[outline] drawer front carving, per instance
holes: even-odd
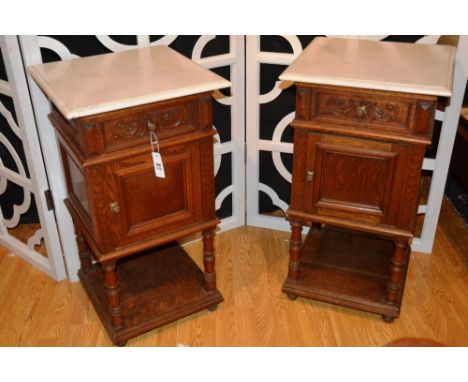
[[[146,125],[148,118],[146,115],[137,116],[118,120],[114,122],[105,124],[104,128],[110,131],[106,135],[108,146],[117,146],[130,140],[136,140],[148,134],[148,129]]]
[[[197,101],[194,102],[172,105],[163,106],[157,109],[127,116],[124,115],[111,120],[105,121],[103,124],[106,151],[113,151],[147,143],[149,139],[149,134],[150,130],[154,131],[159,139],[163,139],[184,134],[195,129],[197,125],[196,118]]]
[[[397,100],[381,99],[360,94],[351,95],[334,93],[319,92],[316,97],[316,111],[315,118],[332,121],[341,122],[360,123],[398,128],[409,128],[410,103]]]
[[[315,85],[299,84],[296,95],[296,115],[293,126],[328,133],[338,132],[347,135],[378,138],[378,139],[423,144],[428,145],[432,136],[433,124],[437,101],[436,97],[432,96],[398,93],[345,87],[341,88],[322,85]]]

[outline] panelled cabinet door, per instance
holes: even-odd
[[[335,135],[308,133],[308,139],[305,172],[304,202],[305,212],[339,217],[365,223],[378,224],[409,229],[415,224],[413,216],[417,206],[405,196],[408,191],[413,194],[418,191],[419,181],[419,171],[413,170],[422,164],[422,150],[420,157],[411,157],[411,146],[403,143],[387,142]],[[404,190],[396,193],[395,190]]]
[[[162,149],[161,153],[165,174],[165,178],[156,177],[151,154],[149,153],[119,160],[114,163],[106,165],[106,172],[109,172],[114,187],[106,187],[105,193],[106,197],[100,200],[109,217],[108,222],[104,219],[98,219],[99,223],[105,225],[112,221],[116,235],[113,246],[121,246],[150,237],[167,233],[183,227],[198,223],[202,220],[202,205],[194,201],[201,200],[201,183],[199,147],[197,142]],[[98,231],[104,232],[110,228],[98,227]]]

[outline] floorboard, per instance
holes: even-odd
[[[218,286],[225,299],[215,312],[204,311],[152,331],[129,341],[127,346],[381,346],[403,337],[415,337],[429,339],[450,346],[468,346],[468,233],[468,228],[449,202],[445,199],[432,255],[413,253],[410,263],[401,316],[391,324],[384,323],[379,316],[323,303],[301,299],[290,301],[281,292],[281,286],[287,271],[289,234],[282,232],[245,226],[216,236]],[[0,249],[0,346],[113,346],[80,284],[67,281],[57,283],[16,256],[11,255],[5,248]],[[197,264],[201,265],[201,242],[195,242],[184,247]]]

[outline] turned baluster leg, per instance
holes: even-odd
[[[212,293],[216,288],[215,260],[214,241],[214,234],[213,230],[207,230],[203,232],[203,253],[204,275],[204,284],[203,289],[208,293]],[[208,308],[211,312],[217,309],[217,304]]]
[[[214,291],[216,288],[215,262],[214,240],[214,235],[213,230],[207,230],[203,232],[203,253],[204,275],[204,287],[205,291],[210,292]]]
[[[88,245],[82,234],[77,231],[76,234],[76,239],[78,248],[81,267],[82,271],[88,271],[90,270],[92,266],[92,262],[91,253]]]
[[[107,298],[111,322],[114,328],[120,328],[123,324],[123,317],[120,304],[120,290],[117,276],[116,271],[116,265],[115,261],[109,262],[103,264],[104,275],[105,279],[106,294]]]
[[[298,281],[300,274],[300,262],[302,247],[302,234],[301,236],[302,228],[302,222],[292,221],[291,224],[292,229],[290,243],[289,251],[290,257],[288,273],[288,279],[294,281]],[[292,300],[296,299],[298,297],[296,295],[288,294],[288,298]]]
[[[407,253],[408,241],[395,241],[395,248],[390,263],[390,274],[389,279],[387,283],[387,288],[386,299],[388,303],[392,304],[396,304],[402,286],[404,267],[407,260]],[[383,315],[382,317],[384,321],[388,322],[392,322],[394,319],[394,317]]]

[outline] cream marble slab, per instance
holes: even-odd
[[[385,42],[364,40],[333,38],[321,38],[314,39],[308,46],[279,77],[282,80],[297,82],[342,86],[443,96],[451,96],[452,87],[454,61],[456,49],[450,46]]]
[[[66,118],[71,119],[183,96],[229,87],[230,82],[165,46],[155,46],[153,47],[136,49],[120,52],[37,65],[29,66],[28,71],[44,92]]]

